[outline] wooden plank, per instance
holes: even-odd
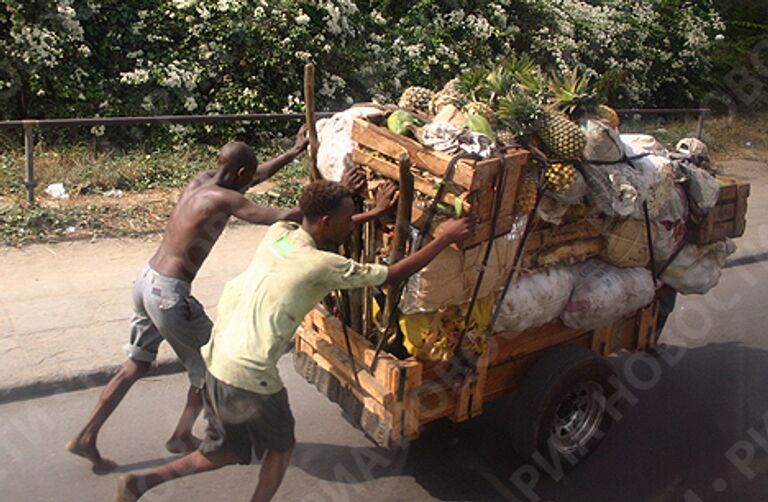
[[[379,175],[394,180],[399,180],[398,166],[392,162],[375,156],[356,148],[352,154],[352,162],[369,168]],[[419,192],[433,198],[437,195],[437,189],[432,181],[426,179],[417,173],[412,172],[414,179],[414,188]],[[444,193],[443,200],[446,204],[453,205],[456,198],[454,194]],[[463,207],[465,212],[471,211],[471,204],[464,200]]]
[[[354,374],[351,367],[347,354],[336,344],[329,343],[318,336],[314,332],[307,330],[302,335],[302,339],[314,348],[317,352],[313,357],[319,354],[334,365],[341,376],[344,383],[351,386],[357,387]],[[358,369],[357,375],[360,386],[363,391],[387,408],[391,407],[394,400],[394,396],[388,393],[386,387],[382,386],[366,369]]]
[[[357,386],[349,384],[347,377],[334,362],[328,359],[318,352],[311,357],[319,367],[331,374],[353,393],[355,397],[367,410],[376,415],[382,420],[388,423],[392,423],[392,418],[390,413],[383,404],[379,402],[373,397],[361,391]]]
[[[489,367],[487,381],[485,387],[484,398],[485,402],[490,402],[517,388],[533,365],[538,361],[540,357],[546,353],[546,350],[542,350],[535,353],[528,354],[524,357],[519,358],[508,361],[503,364]],[[589,348],[591,341],[591,333],[588,332],[568,341],[569,343]],[[548,348],[555,345],[545,347]]]
[[[422,364],[414,360],[412,361],[403,361],[402,367],[405,374],[405,382],[403,386],[403,410],[404,414],[402,435],[407,439],[413,439],[418,435],[420,422],[419,418],[419,401],[413,396],[413,390],[422,384]]]
[[[532,328],[519,333],[510,331],[496,333],[491,336],[495,345],[494,358],[488,363],[491,367],[505,362],[511,359],[527,355],[577,338],[584,333],[567,327],[558,320],[536,328]]]
[[[304,320],[309,319],[310,324],[309,328],[319,336],[341,347],[345,347],[346,343],[341,325],[341,321],[335,317],[329,316],[317,309],[313,309]],[[371,342],[353,330],[347,329],[354,357],[363,366],[370,369],[375,353],[375,348]],[[391,354],[383,352],[380,356],[376,374],[376,378],[382,386],[388,386],[387,373],[389,366],[399,361]]]
[[[418,416],[421,425],[437,419],[449,416],[455,408],[456,398],[456,394],[438,382],[425,380],[422,384],[416,387],[412,391],[412,398],[418,402],[419,406]]]
[[[477,379],[475,384],[472,389],[471,410],[470,408],[469,417],[473,418],[482,414],[483,410],[485,388],[487,383],[489,362],[490,358],[490,351],[486,350],[480,357],[477,362],[476,368],[477,370]]]
[[[565,262],[569,260],[574,261],[584,261],[590,257],[599,255],[603,249],[604,241],[602,238],[596,238],[568,243],[564,243],[559,246],[552,248],[548,248],[540,252],[537,256],[535,266],[547,266]]]
[[[733,220],[735,217],[737,208],[736,201],[723,204],[716,205],[712,210],[715,221],[720,222]]]
[[[604,356],[610,353],[613,325],[610,325],[598,328],[593,331],[590,350]]]
[[[437,176],[443,176],[452,157],[448,154],[424,147],[419,143],[408,138],[394,133],[385,128],[377,126],[362,119],[355,119],[352,130],[352,140],[359,144],[383,154],[394,159],[398,159],[402,153],[408,154],[415,166],[424,169]],[[457,163],[453,181],[466,190],[472,187],[475,170],[472,164],[465,161]]]
[[[450,414],[449,418],[456,423],[465,421],[469,419],[469,414],[470,398],[472,394],[472,387],[475,383],[475,375],[471,375],[466,377],[466,378],[462,384],[453,390],[456,396],[456,401],[453,412]]]
[[[640,311],[638,315],[638,328],[636,342],[635,346],[636,350],[647,350],[655,346],[656,338],[656,330],[659,308],[659,303],[656,299],[652,304]]]

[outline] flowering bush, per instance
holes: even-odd
[[[316,100],[318,109],[336,109],[361,100],[394,101],[406,85],[440,86],[456,73],[479,62],[492,62],[513,52],[528,52],[549,69],[578,65],[601,81],[601,86],[615,105],[678,106],[693,104],[703,91],[710,63],[710,43],[724,27],[711,2],[620,0],[587,1],[569,0],[503,0],[472,2],[423,0],[415,2],[332,0],[140,0],[129,3],[113,0],[5,0],[0,6],[0,111],[2,118],[199,113],[234,113],[301,110],[303,66],[307,61],[317,64]],[[164,132],[180,138],[204,134],[204,128],[175,127]],[[130,133],[139,138],[146,131],[135,127]]]

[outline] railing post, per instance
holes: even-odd
[[[705,116],[705,115],[707,111],[703,109],[699,111],[699,115],[696,135],[697,139],[701,140],[703,136]]]
[[[35,195],[34,193],[37,183],[34,177],[33,155],[34,151],[34,129],[32,125],[26,124],[24,126],[25,151],[26,165],[26,179],[25,184],[27,188],[27,198],[30,205],[35,205]]]

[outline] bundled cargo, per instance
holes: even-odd
[[[706,244],[741,235],[749,186],[711,176],[706,144],[687,138],[672,153],[651,135],[619,133],[618,114],[600,101],[587,78],[574,71],[558,76],[547,75],[528,58],[522,56],[495,67],[469,70],[435,91],[417,86],[406,88],[396,105],[355,107],[330,119],[321,129],[320,172],[334,180],[349,162],[364,168],[370,181],[399,179],[403,164],[413,177],[414,194],[406,253],[429,241],[441,220],[471,214],[478,216],[477,233],[459,248],[449,248],[405,284],[396,309],[412,328],[405,334],[406,349],[417,357],[441,360],[453,353],[456,327],[461,325],[462,309],[480,299],[496,302],[498,321],[486,331],[519,331],[538,327],[560,317],[568,327],[582,329],[608,323],[646,305],[654,297],[654,284],[666,283],[683,293],[698,292],[713,287],[720,275],[725,247],[684,249],[685,243]],[[567,279],[571,265],[581,266],[582,276],[575,286]],[[514,273],[516,278],[503,298],[498,296]],[[478,323],[460,328],[476,336]],[[381,250],[369,256],[390,254]]]

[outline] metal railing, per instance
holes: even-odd
[[[56,119],[35,119],[8,121],[0,121],[0,129],[15,129],[22,128],[24,132],[25,156],[27,199],[30,204],[34,204],[35,200],[34,191],[37,185],[34,175],[34,129],[77,127],[115,126],[171,124],[192,124],[215,123],[248,122],[259,121],[268,122],[298,120],[303,120],[306,115],[298,113],[277,114],[273,113],[260,113],[258,114],[200,115],[180,115],[137,117],[119,117]],[[324,112],[315,114],[319,118],[331,116],[334,112]]]
[[[0,121],[0,130],[22,128],[24,132],[25,156],[27,199],[30,204],[34,204],[35,199],[34,191],[37,185],[34,175],[34,129],[77,127],[112,126],[171,124],[189,124],[247,122],[260,121],[267,122],[301,120],[305,119],[305,114],[295,113],[258,113],[256,114],[197,115],[179,115],[136,117],[104,117],[61,119],[35,119],[8,121]],[[675,114],[690,115],[694,114],[698,115],[697,138],[702,139],[705,117],[710,113],[710,109],[702,108],[678,109],[639,109],[616,109],[617,113],[624,115],[670,115]],[[315,114],[318,119],[331,116],[335,112],[319,112]]]

